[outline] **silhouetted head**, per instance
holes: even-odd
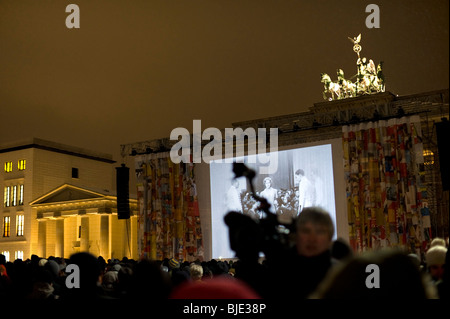
[[[85,252],[80,252],[72,255],[69,260],[69,264],[75,264],[79,267],[80,283],[80,288],[72,288],[75,289],[79,289],[83,291],[92,290],[96,290],[99,279],[101,273],[98,261],[96,257],[89,253]]]
[[[428,285],[429,281],[419,269],[412,259],[405,253],[392,249],[387,249],[383,250],[365,253],[349,259],[347,261],[335,266],[311,297],[322,299],[353,299],[366,300],[373,299],[396,300],[401,297],[403,300],[434,298],[436,295],[436,291],[432,290],[432,286]]]

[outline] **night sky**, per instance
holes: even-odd
[[[192,119],[202,119],[202,129],[209,127],[226,128],[234,122],[307,111],[315,103],[323,101],[320,73],[327,72],[335,81],[337,68],[343,68],[347,79],[356,73],[356,55],[348,38],[362,33],[362,56],[384,63],[387,90],[399,96],[449,88],[449,0],[414,1],[386,0],[381,1],[333,0],[304,1],[246,0],[190,0],[154,1],[94,0],[48,1],[0,0],[0,143],[35,137],[112,154],[120,162],[120,144],[136,142],[169,136],[172,129],[183,126],[192,132]],[[76,3],[80,9],[80,29],[66,28],[66,5]],[[380,28],[366,28],[366,5],[376,3],[380,9]]]

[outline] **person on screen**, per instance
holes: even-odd
[[[311,170],[311,184],[313,185],[314,193],[314,201],[311,206],[316,206],[327,207],[327,204],[325,198],[326,198],[325,193],[325,185],[321,177],[319,175],[318,170],[316,167]]]
[[[243,212],[241,198],[241,194],[239,186],[239,181],[236,179],[232,179],[232,184],[228,190],[226,194],[226,206],[227,212],[233,211],[238,212]]]
[[[294,194],[292,198],[293,205],[295,212],[296,216],[297,216],[300,210],[299,209],[300,202],[299,199],[299,195],[298,184],[294,189]]]
[[[305,175],[304,171],[301,169],[299,169],[295,172],[294,179],[295,184],[298,184],[299,198],[298,213],[300,213],[304,208],[314,206],[315,201],[314,188],[312,184]]]
[[[242,204],[243,212],[245,215],[249,215],[251,218],[254,215],[252,209],[256,201],[254,199],[248,191],[244,196],[242,200]]]
[[[248,210],[244,211],[244,214],[249,216],[252,218],[256,219],[260,219],[264,216],[262,216],[262,212],[263,211],[259,210],[259,202],[255,201],[257,200],[252,199],[252,201],[248,204],[250,205]]]
[[[272,180],[270,177],[266,177],[263,181],[265,188],[264,190],[260,192],[260,196],[265,198],[270,205],[270,211],[274,213],[276,212],[277,208],[277,201],[278,193],[277,189],[273,188],[272,185]]]
[[[283,223],[290,223],[294,217],[295,218],[297,216],[297,212],[294,207],[291,203],[289,194],[287,192],[281,196],[281,203],[279,204],[277,213],[278,217],[278,220]]]

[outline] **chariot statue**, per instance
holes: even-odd
[[[380,62],[375,68],[375,64],[372,59],[367,60],[365,57],[361,58],[359,53],[363,50],[360,44],[361,38],[361,33],[357,37],[349,38],[353,44],[353,50],[357,55],[357,74],[350,78],[356,78],[355,82],[345,79],[344,72],[341,68],[337,70],[337,81],[333,82],[328,74],[324,73],[321,73],[321,81],[324,85],[323,98],[327,100],[341,99],[376,93],[383,92],[385,91],[384,75],[383,76],[382,68],[383,62]]]

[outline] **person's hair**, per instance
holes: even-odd
[[[305,207],[301,212],[297,218],[296,225],[297,231],[304,225],[309,222],[316,225],[321,225],[327,227],[330,239],[334,236],[334,225],[330,215],[327,211],[322,208],[318,207]]]
[[[426,253],[426,260],[427,266],[442,265],[444,265],[447,251],[447,248],[439,245],[438,245],[431,247]]]
[[[295,173],[295,175],[300,175],[304,176],[304,173],[303,169],[298,169]]]
[[[268,179],[272,184],[272,178],[270,177],[265,177],[263,181],[263,184],[265,184]]]
[[[434,238],[430,244],[430,248],[436,246],[441,246],[446,247],[446,244],[445,239],[437,237],[435,238]]]
[[[203,268],[201,265],[195,264],[191,264],[190,267],[190,275],[193,280],[198,280],[202,279],[203,273]]]

